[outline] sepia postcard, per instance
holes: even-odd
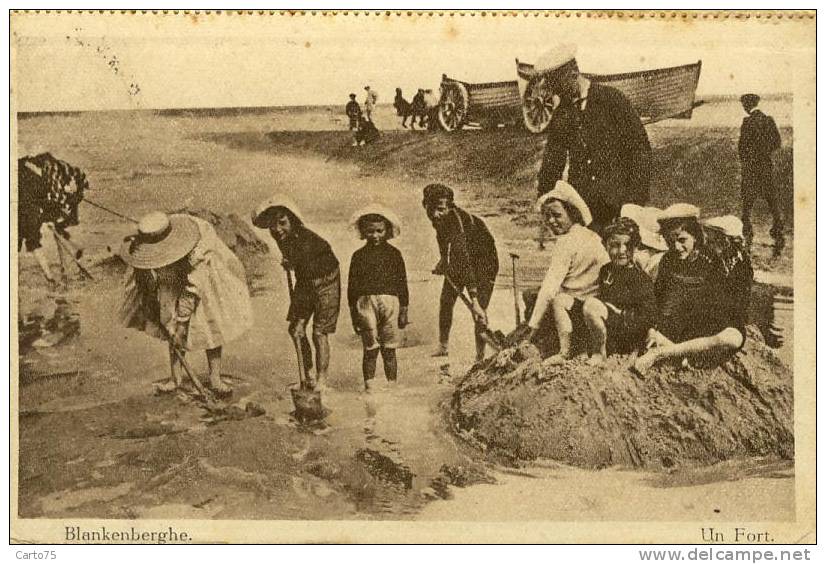
[[[145,11],[20,11],[10,12],[11,226],[11,430],[11,542],[43,544],[304,543],[815,544],[815,202],[816,22],[814,12]]]

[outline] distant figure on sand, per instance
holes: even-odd
[[[252,326],[252,309],[243,266],[229,248],[223,243],[210,223],[195,217],[183,214],[167,215],[161,212],[153,212],[140,219],[137,234],[125,239],[120,255],[130,267],[120,317],[126,327],[138,329],[169,344],[170,376],[168,381],[157,386],[158,391],[169,392],[176,390],[182,383],[181,364],[175,351],[205,350],[209,368],[209,387],[219,396],[229,395],[233,390],[221,380],[222,346],[239,337]]]
[[[419,88],[411,103],[411,109],[413,117],[413,121],[411,123],[411,127],[415,128],[415,118],[419,117],[419,127],[424,127],[427,115],[427,111],[425,99],[425,94],[424,90]]]
[[[784,229],[784,221],[779,194],[773,179],[773,155],[781,147],[781,140],[778,129],[773,118],[763,113],[757,107],[761,98],[754,94],[746,94],[741,97],[742,108],[748,115],[742,120],[738,149],[741,165],[741,174],[742,218],[746,247],[750,250],[753,237],[753,229],[751,221],[751,213],[756,199],[761,198],[767,200],[773,220],[770,234],[774,241],[774,257],[779,256],[785,246]]]
[[[482,220],[455,205],[453,191],[447,186],[440,184],[431,184],[425,187],[422,204],[435,230],[441,258],[432,273],[445,276],[440,298],[439,315],[440,343],[433,356],[447,356],[453,316],[453,309],[461,291],[466,288],[472,304],[474,320],[476,324],[476,361],[484,360],[485,342],[479,331],[487,326],[487,308],[490,302],[499,265],[494,238]]]
[[[401,88],[396,88],[396,94],[394,100],[394,107],[396,110],[398,116],[403,118],[401,123],[402,127],[407,128],[407,119],[413,115],[410,102],[404,99]],[[415,115],[413,118],[413,122],[415,122]]]
[[[275,240],[283,256],[282,266],[288,273],[295,272],[295,285],[291,290],[289,311],[287,316],[289,333],[300,349],[302,363],[311,385],[312,353],[307,335],[307,326],[311,319],[313,323],[312,336],[316,351],[316,388],[325,388],[330,360],[330,348],[328,335],[335,333],[340,309],[341,288],[339,263],[328,242],[306,227],[298,207],[285,195],[277,194],[257,207],[252,216],[253,225],[262,229],[267,229]]]
[[[432,89],[425,89],[424,92],[423,99],[425,106],[425,111],[427,119],[427,127],[429,132],[435,132],[439,130],[438,114],[439,108],[439,98],[434,93]]]
[[[359,118],[359,125],[357,130],[354,135],[354,140],[352,144],[354,146],[371,144],[377,141],[380,137],[380,133],[373,122],[370,121],[363,116]]]
[[[368,85],[363,88],[366,92],[364,107],[364,115],[367,120],[372,122],[372,114],[378,99],[378,94]]]
[[[352,92],[349,96],[350,99],[345,108],[345,112],[349,119],[349,130],[353,131],[358,128],[358,121],[362,114],[361,108],[356,99],[356,94]]]
[[[643,205],[647,202],[649,195],[651,148],[647,135],[638,115],[625,95],[615,88],[592,82],[579,72],[574,46],[561,46],[541,57],[535,69],[545,74],[562,101],[553,114],[548,128],[547,141],[537,184],[539,196],[554,188],[556,181],[562,179],[564,169],[568,168],[567,180],[587,203],[593,217],[591,229],[598,233],[619,214],[623,204],[632,203]]]

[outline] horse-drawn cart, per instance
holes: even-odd
[[[559,99],[549,86],[546,74],[535,71],[532,65],[516,60],[518,80],[488,83],[468,83],[442,75],[441,92],[438,116],[441,127],[449,132],[470,124],[485,126],[522,123],[530,132],[541,133],[546,129]],[[695,95],[701,68],[701,61],[693,64],[627,73],[605,75],[582,73],[592,81],[615,87],[626,95],[645,125],[669,118],[688,119],[696,106]]]

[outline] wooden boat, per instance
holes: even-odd
[[[486,83],[469,83],[442,75],[439,122],[444,131],[453,131],[468,125],[493,126],[501,124],[515,124],[521,121],[530,132],[540,133],[546,130],[559,99],[549,86],[546,73],[536,72],[532,65],[516,60],[518,80]],[[617,88],[626,95],[645,125],[666,119],[690,119],[693,109],[702,103],[695,100],[701,68],[701,61],[688,65],[615,74],[582,73],[590,80]]]
[[[583,73],[591,81],[611,86],[623,92],[629,100],[645,125],[666,119],[690,119],[694,108],[701,104],[695,101],[696,90],[701,70],[701,60],[696,63],[679,66],[615,74],[601,74]],[[525,126],[531,131],[539,133],[546,129],[555,108],[559,101],[547,83],[547,74],[534,71],[533,66],[516,60]]]

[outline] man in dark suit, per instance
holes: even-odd
[[[539,59],[536,70],[545,74],[560,102],[551,119],[541,168],[539,173],[537,187],[540,196],[553,188],[568,164],[568,183],[574,187],[588,205],[593,217],[592,229],[598,232],[613,219],[617,217],[623,204],[631,203],[645,205],[649,195],[651,147],[645,130],[637,114],[624,94],[614,88],[592,82],[580,74],[573,47],[563,46]]]
[[[774,257],[779,256],[785,244],[783,231],[784,223],[779,195],[773,181],[773,166],[772,155],[782,145],[778,129],[772,117],[763,113],[757,108],[760,98],[754,94],[746,94],[741,97],[742,107],[748,115],[743,119],[738,146],[738,151],[741,164],[741,174],[742,218],[747,245],[750,249],[753,236],[753,229],[750,218],[752,209],[757,198],[763,198],[768,202],[773,220],[770,234],[774,240]]]

